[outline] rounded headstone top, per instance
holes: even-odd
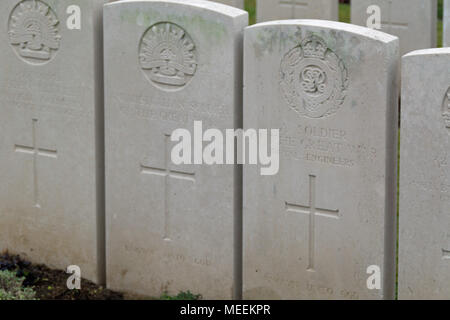
[[[128,4],[141,4],[158,3],[166,5],[174,4],[187,6],[188,7],[197,7],[197,8],[215,12],[228,16],[233,17],[238,17],[244,15],[248,15],[247,11],[220,3],[215,2],[206,0],[188,0],[190,1],[182,0],[123,0],[105,4],[105,8],[106,7],[122,6]]]
[[[338,31],[342,31],[352,33],[386,43],[394,41],[398,41],[398,37],[376,30],[351,24],[333,21],[325,20],[303,19],[291,19],[289,20],[279,20],[260,23],[250,26],[245,29],[250,31],[250,30],[268,27],[279,26],[305,26],[316,27]]]
[[[412,51],[404,55],[403,58],[411,57],[414,56],[433,55],[450,54],[450,47],[445,47],[443,48],[434,48],[424,49]]]

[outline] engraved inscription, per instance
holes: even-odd
[[[198,120],[202,120],[205,126],[214,126],[219,121],[228,121],[232,123],[233,119],[229,109],[224,103],[216,102],[214,104],[193,100],[185,99],[181,100],[176,98],[166,97],[146,96],[142,95],[138,96],[126,93],[118,93],[118,95],[113,97],[114,104],[117,106],[121,113],[129,117],[142,118],[160,121],[166,121],[184,124]]]
[[[344,102],[348,85],[348,73],[343,61],[327,46],[324,40],[317,36],[313,35],[304,39],[300,45],[294,48],[286,54],[281,63],[281,73],[280,87],[285,100],[292,109],[301,115],[310,118],[323,118],[335,114]]]
[[[280,139],[280,154],[284,157],[296,160],[303,160],[328,165],[344,167],[353,167],[368,161],[373,163],[377,158],[377,150],[372,146],[363,142],[352,142],[354,135],[344,129],[321,126],[315,126],[298,124],[295,130],[286,131],[282,129]]]
[[[46,63],[52,59],[59,48],[61,38],[58,27],[59,22],[55,13],[47,4],[40,0],[24,0],[17,5],[13,10],[10,16],[9,23],[9,31],[8,29],[10,43],[20,58],[26,62],[33,64],[42,64]]]
[[[450,260],[450,250],[442,249],[442,259],[445,260]]]
[[[178,263],[184,263],[186,262],[190,264],[195,265],[207,267],[213,266],[213,259],[211,255],[206,254],[202,256],[195,256],[187,255],[180,253],[168,253],[166,257],[170,260],[174,261]]]
[[[149,81],[157,87],[164,90],[176,90],[184,87],[194,75],[197,69],[196,50],[194,42],[187,32],[177,25],[169,22],[160,22],[150,27],[144,34],[141,40],[139,51],[139,59],[141,67]]]
[[[265,273],[262,278],[271,283],[276,283],[283,286],[288,289],[307,291],[313,294],[327,295],[331,297],[347,299],[359,299],[359,295],[356,291],[338,288],[332,288],[325,286],[312,283],[308,281],[306,283],[302,281],[293,280],[290,278],[286,278],[280,275],[273,274],[269,273]]]
[[[448,173],[450,166],[450,158],[448,152],[443,149],[437,154],[433,158],[431,165],[438,170],[439,174],[438,178],[430,175],[426,168],[418,167],[417,171],[414,178],[409,182],[408,188],[416,188],[422,192],[431,193],[434,199],[441,201],[450,201],[450,182]]]
[[[94,109],[89,107],[90,103],[90,94],[86,94],[88,89],[80,84],[75,85],[66,83],[56,74],[34,70],[31,78],[28,72],[18,72],[15,74],[8,74],[8,77],[0,78],[0,105],[6,108],[62,115],[87,119],[92,119],[93,115]]]
[[[446,128],[450,129],[450,87],[449,87],[444,97],[444,99],[442,107],[442,115],[444,119]]]

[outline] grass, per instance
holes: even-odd
[[[438,34],[437,32],[438,40],[437,38],[438,42],[438,46],[436,47],[442,47],[443,31],[443,22],[444,21],[440,20],[438,22]]]
[[[190,293],[192,292],[189,291],[185,292],[181,292],[177,295],[175,296],[171,296],[166,293],[161,296],[160,299],[161,300],[199,300],[203,297],[201,295]]]
[[[256,23],[256,0],[245,0],[245,9],[249,14],[249,24],[251,25]]]
[[[438,43],[437,47],[442,47],[443,33],[443,0],[438,0],[438,30],[437,34],[438,40],[437,38]]]
[[[443,0],[438,0],[438,25],[437,27],[438,43],[437,47],[442,47],[443,21],[442,23],[443,11]],[[245,0],[245,8],[249,13],[249,21],[250,25],[255,24],[256,22],[256,0]],[[343,22],[350,23],[350,14],[351,12],[350,5],[346,4],[339,4],[339,21]]]
[[[346,4],[339,4],[339,21],[343,22],[350,23],[350,16],[351,12],[350,5]]]

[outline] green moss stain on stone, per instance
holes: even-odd
[[[146,10],[137,9],[133,10],[123,10],[120,15],[120,19],[122,23],[135,24],[142,26],[150,26],[157,22],[160,22],[161,16],[158,11],[150,10]]]
[[[167,15],[167,21],[173,22],[181,26],[192,34],[200,34],[204,35],[209,42],[214,43],[214,42],[221,43],[223,39],[227,36],[227,28],[221,23],[217,21],[205,18],[199,14],[199,15],[188,16],[184,15]]]
[[[221,42],[227,35],[227,29],[225,25],[215,20],[205,18],[200,14],[190,16],[188,15],[171,14],[163,15],[159,12],[154,10],[144,10],[136,9],[134,10],[123,10],[120,15],[121,22],[145,27],[149,27],[157,23],[164,22],[170,22],[180,26],[190,34],[190,35],[195,37],[196,34],[206,35],[206,39],[212,44]]]
[[[55,12],[58,14],[56,15],[58,15],[60,7],[60,2],[62,1],[52,0],[46,0],[48,1],[44,2],[46,4]],[[61,10],[64,12],[65,14],[65,10]],[[62,18],[57,17],[60,19]]]
[[[267,28],[261,28],[261,30],[258,30],[256,35],[255,40],[253,45],[256,58],[259,58],[266,54],[270,54],[275,51],[282,52],[289,50],[301,43],[301,31],[299,27],[294,27],[298,30],[291,31],[293,30],[289,30],[283,31],[283,25],[278,28],[269,27]]]

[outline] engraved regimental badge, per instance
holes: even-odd
[[[193,40],[181,27],[175,24],[167,22],[161,22],[150,27],[144,34],[141,41],[139,51],[139,59],[141,67],[149,81],[157,87],[164,90],[176,90],[184,87],[194,75],[197,69],[196,50]]]
[[[291,108],[301,115],[310,118],[321,118],[329,116],[337,112],[344,101],[348,84],[348,75],[347,70],[343,62],[326,44],[324,40],[317,36],[313,35],[304,39],[299,46],[294,48],[286,54],[282,60],[280,74],[281,76],[280,87],[285,100]]]
[[[10,16],[9,23],[9,35],[10,43],[20,58],[26,62],[33,64],[41,64],[46,63],[52,59],[59,48],[61,38],[58,27],[59,22],[54,11],[46,4],[39,0],[23,0],[13,10]]]
[[[444,99],[442,109],[442,115],[444,119],[446,127],[446,128],[450,129],[450,86],[444,97]]]

